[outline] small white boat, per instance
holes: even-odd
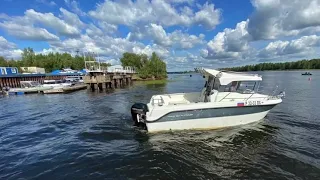
[[[82,83],[75,83],[77,84],[73,84],[70,86],[65,86],[61,88],[50,89],[48,90],[43,91],[44,94],[52,94],[63,93],[67,93],[76,91],[81,90],[87,88],[87,85]]]
[[[73,83],[61,80],[44,80],[43,85],[45,87],[52,87],[54,89],[60,89],[62,88],[71,86],[72,84]]]
[[[44,80],[43,85],[45,87],[52,87],[52,89],[49,89],[42,92],[45,94],[51,94],[58,93],[62,93],[64,92],[63,88],[70,87],[73,85],[72,83],[65,80]]]
[[[42,86],[39,82],[35,81],[20,81],[21,88],[9,88],[6,92],[6,94],[18,94],[33,93],[37,93],[42,92],[46,90],[52,89],[52,87],[48,87]]]
[[[83,76],[68,76],[67,75],[66,80],[72,82],[77,82],[82,83],[83,81]]]
[[[131,111],[132,117],[136,125],[144,127],[148,132],[152,132],[172,130],[199,129],[215,129],[241,125],[255,122],[264,118],[273,107],[282,102],[282,98],[284,93],[274,96],[257,93],[262,77],[255,74],[246,74],[242,73],[221,71],[210,69],[195,69],[199,72],[207,79],[204,87],[201,92],[183,93],[156,95],[152,96],[150,102],[146,104],[142,103],[137,103],[132,106]]]

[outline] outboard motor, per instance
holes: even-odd
[[[132,105],[131,110],[132,119],[133,119],[135,127],[136,126],[141,126],[145,128],[146,113],[149,111],[147,105],[143,103],[134,103],[136,104]]]

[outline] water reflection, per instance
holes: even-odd
[[[202,131],[177,131],[152,134],[140,130],[132,126],[130,110],[131,105],[136,102],[149,102],[152,95],[166,93],[191,92],[199,92],[204,83],[204,79],[197,75],[169,75],[169,81],[163,84],[137,84],[109,92],[90,92],[85,90],[70,94],[52,95],[37,95],[15,96],[0,98],[1,103],[0,114],[0,150],[1,154],[0,163],[0,179],[266,179],[320,179],[320,151],[319,123],[320,111],[318,91],[320,87],[318,79],[320,74],[314,71],[311,83],[298,72],[258,72],[263,75],[263,90],[273,91],[267,88],[279,85],[279,89],[286,88],[286,99],[269,113],[265,119],[259,122],[244,126],[218,130]]]

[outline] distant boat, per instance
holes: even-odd
[[[302,73],[301,75],[313,75],[309,72],[304,72],[306,73]]]

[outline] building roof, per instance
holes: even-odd
[[[256,74],[249,74],[237,72],[227,71],[222,71],[211,69],[198,69],[195,71],[197,71],[206,76],[211,75],[219,79],[221,85],[227,85],[233,81],[262,81],[262,77],[260,75]]]

